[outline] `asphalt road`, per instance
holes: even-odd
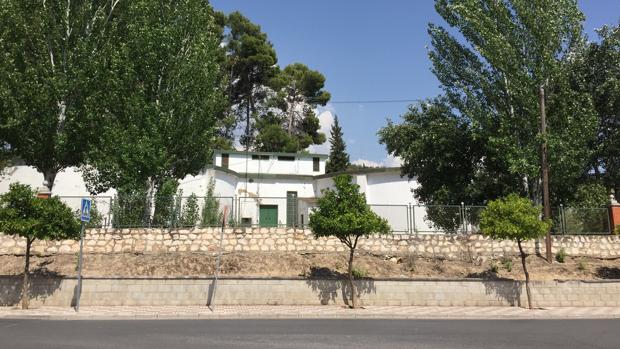
[[[444,349],[457,348],[563,348],[620,348],[620,320],[174,320],[86,321],[0,320],[0,348],[148,348],[152,349],[167,348],[438,348]]]

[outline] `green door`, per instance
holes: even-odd
[[[287,227],[297,227],[298,203],[297,192],[288,191],[287,194],[286,218]]]
[[[259,210],[259,225],[262,227],[278,227],[278,205],[260,205]]]

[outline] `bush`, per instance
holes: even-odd
[[[509,272],[511,272],[512,271],[513,263],[511,259],[507,257],[503,257],[501,262],[505,270],[506,270]]]
[[[613,230],[612,234],[615,235],[620,235],[620,224],[618,225],[616,225]]]
[[[353,277],[356,279],[363,279],[368,277],[368,272],[365,270],[361,268],[353,268],[352,271]]]
[[[555,258],[558,263],[565,263],[566,255],[565,249],[563,248],[561,248],[556,255]]]

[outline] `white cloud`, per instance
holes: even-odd
[[[320,131],[326,135],[327,140],[323,144],[317,145],[311,145],[308,149],[311,153],[328,154],[330,149],[329,137],[332,126],[334,122],[334,118],[335,112],[332,106],[328,104],[327,106],[319,110],[318,118],[320,123]]]
[[[400,158],[392,155],[388,155],[380,162],[364,159],[359,159],[352,162],[352,164],[369,167],[400,167],[402,162]]]

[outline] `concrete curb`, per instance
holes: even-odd
[[[14,309],[0,310],[0,319],[27,320],[67,320],[71,321],[88,320],[182,320],[237,319],[405,319],[428,320],[541,320],[564,319],[620,319],[620,308],[561,308],[528,310],[520,308],[454,308],[449,307],[430,309],[424,307],[418,308],[413,307],[405,309],[399,307],[376,309],[366,309],[352,310],[335,307],[317,312],[317,308],[301,309],[283,309],[271,308],[243,310],[226,309],[219,311],[211,312],[206,308],[197,308],[189,310],[180,308],[178,313],[169,308],[164,311],[125,308],[121,309],[107,309],[103,311],[96,309],[85,309],[80,313],[75,313],[71,308],[51,308],[23,311]]]

